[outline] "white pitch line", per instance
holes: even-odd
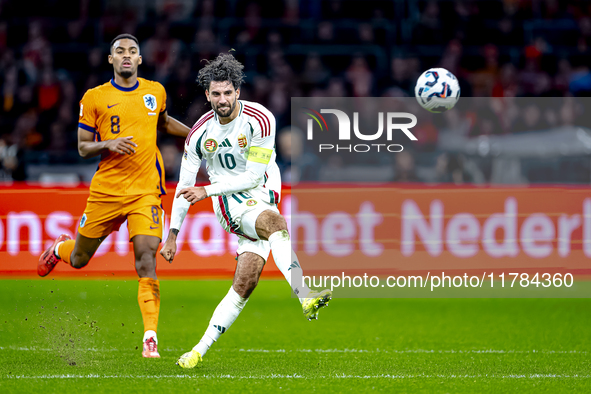
[[[443,375],[439,374],[431,375],[406,375],[402,374],[396,375],[385,374],[375,375],[334,375],[314,377],[306,377],[298,374],[288,375],[277,374],[253,376],[219,375],[163,375],[98,375],[94,374],[86,375],[80,375],[62,374],[60,375],[41,375],[37,376],[15,375],[9,375],[4,378],[11,379],[152,379],[213,379],[217,380],[222,379],[233,379],[237,380],[246,379],[255,379],[259,380],[268,379],[343,379],[416,379],[414,378],[461,379],[490,378],[497,379],[562,379],[567,378],[590,379],[591,375],[578,375],[542,374],[516,375]]]
[[[56,348],[47,348],[19,346],[10,346],[6,347],[0,347],[0,350],[6,350],[29,351],[53,351],[58,350],[59,346],[54,347]],[[73,347],[69,350],[76,351],[102,352],[113,352],[128,351],[132,350],[122,350],[114,348],[98,349],[100,348],[90,348],[80,349]]]
[[[383,349],[368,350],[364,349],[347,349],[298,349],[294,350],[276,349],[237,349],[241,352],[264,353],[288,353],[292,352],[319,353],[384,353],[403,354],[407,353],[414,354],[531,354],[537,353],[544,354],[587,354],[587,351],[571,350],[510,350],[492,349],[470,350],[458,350],[450,349],[444,350],[422,349],[404,349],[406,350],[391,349],[387,350]],[[229,351],[225,349],[214,349],[218,351]]]
[[[406,349],[402,350],[398,349],[354,349],[349,348],[341,349],[262,349],[258,348],[250,349],[243,349],[238,349],[239,352],[258,353],[291,353],[295,352],[310,353],[374,353],[397,354],[578,354],[587,355],[588,351],[572,350],[538,350],[534,349],[530,350],[478,349],[468,350],[462,349],[458,350],[454,349],[444,349],[440,350],[428,349]],[[0,350],[35,351],[55,351],[59,347],[53,348],[47,348],[20,346],[9,346],[7,347],[0,347]],[[97,352],[136,352],[136,350],[130,349],[104,348],[94,348],[76,349],[71,350]],[[160,351],[175,352],[182,352],[188,349],[168,348],[161,348]],[[213,349],[209,352],[234,352],[234,349]]]

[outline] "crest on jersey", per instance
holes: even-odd
[[[250,207],[251,206],[253,206],[257,204],[257,201],[253,199],[250,199],[246,201],[246,205]]]
[[[154,111],[157,107],[157,103],[156,98],[154,95],[150,94],[147,94],[143,96],[144,103],[147,108],[151,111]]]
[[[245,135],[241,134],[238,137],[238,144],[240,148],[245,148],[247,144],[247,139]]]
[[[84,213],[80,221],[80,226],[81,228],[84,227],[85,224],[87,220],[87,217],[85,213]]]
[[[209,138],[211,139],[207,139],[204,144],[205,150],[208,152],[213,152],[218,148],[218,144],[216,140]]]

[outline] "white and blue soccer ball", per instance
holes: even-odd
[[[415,96],[420,105],[427,110],[433,113],[441,113],[453,108],[460,98],[460,89],[458,79],[450,72],[443,68],[431,68],[423,73],[418,79],[415,88]]]

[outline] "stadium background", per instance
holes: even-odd
[[[591,90],[591,72],[588,66],[591,53],[591,5],[585,1],[530,0],[282,1],[273,3],[227,0],[81,1],[49,0],[34,6],[14,0],[0,0],[0,187],[2,202],[0,213],[0,250],[4,272],[24,271],[32,275],[37,252],[61,230],[73,234],[83,205],[66,200],[67,193],[83,196],[99,160],[81,160],[76,149],[78,102],[85,91],[112,78],[112,68],[107,62],[108,42],[120,32],[132,33],[140,39],[143,61],[138,75],[161,82],[167,89],[169,114],[191,126],[207,108],[203,92],[194,81],[203,61],[230,50],[244,63],[247,76],[240,97],[265,104],[277,117],[278,160],[285,186],[321,188],[320,182],[375,182],[392,188],[429,189],[435,199],[439,187],[447,190],[446,219],[463,211],[460,202],[475,184],[488,187],[515,185],[522,189],[502,189],[478,219],[482,226],[489,215],[504,211],[505,200],[541,184],[581,192],[591,179],[586,96]],[[442,65],[459,77],[463,98],[453,115],[433,116],[424,111],[415,129],[420,141],[399,154],[362,157],[355,163],[330,160],[330,171],[324,171],[300,130],[290,127],[290,97],[412,97],[415,80],[424,69]],[[526,214],[543,213],[553,225],[540,242],[552,244],[551,261],[559,250],[560,215],[575,215],[580,224],[569,234],[574,252],[581,254],[588,237],[582,200],[557,213],[555,199]],[[160,144],[170,193],[178,176],[183,141],[160,135]],[[222,255],[195,252],[191,257],[222,264],[225,274],[232,273],[232,240],[227,241]],[[110,240],[108,253],[118,261],[130,261],[130,253],[117,254],[117,242]],[[38,193],[48,202],[44,207],[22,203]],[[215,236],[213,228],[197,226],[205,240]],[[495,143],[513,147],[510,153],[489,149]],[[400,249],[398,235],[388,237],[389,248]],[[537,201],[535,196],[519,200],[520,209]],[[205,205],[192,211],[190,220],[210,209]],[[430,200],[418,204],[425,216],[429,214]],[[425,247],[417,233],[417,250],[424,254]],[[279,274],[273,264],[267,265],[266,273]],[[131,264],[124,264],[120,270],[133,274]],[[466,100],[466,97],[493,97],[489,100]],[[561,136],[561,149],[555,149],[557,136]],[[401,218],[397,205],[390,213]],[[208,181],[201,170],[198,182]],[[484,239],[477,241],[482,255]],[[524,212],[517,226],[523,228]]]
[[[110,80],[113,68],[107,63],[108,43],[119,32],[133,33],[140,39],[144,62],[139,70],[140,76],[161,82],[167,88],[169,114],[191,125],[206,108],[203,92],[194,81],[203,60],[234,48],[236,57],[245,63],[248,77],[241,97],[264,104],[278,119],[278,148],[285,181],[290,182],[291,142],[300,138],[289,133],[289,97],[316,96],[327,97],[412,96],[415,79],[426,68],[439,65],[451,70],[461,81],[462,97],[584,97],[591,89],[590,53],[591,37],[591,5],[585,0],[487,0],[295,1],[264,2],[225,0],[82,1],[52,0],[32,4],[13,0],[1,0],[0,5],[0,175],[3,181],[89,181],[97,164],[81,160],[76,152],[77,105],[85,90]],[[505,165],[515,170],[495,172],[491,157],[475,157],[459,148],[446,147],[440,135],[441,117],[426,117],[419,126],[420,144],[414,151],[378,165],[391,168],[378,181],[432,181],[462,183],[512,183],[565,182],[588,183],[591,177],[590,164],[586,157],[513,158]],[[518,107],[503,114],[491,107],[464,112],[465,120],[457,132],[469,138],[539,131],[577,123],[587,106],[574,99],[564,101],[560,108]],[[164,138],[159,141],[166,163],[168,181],[175,181],[182,142]],[[320,173],[306,173],[304,180],[318,180]]]

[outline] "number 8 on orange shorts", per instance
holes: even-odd
[[[105,237],[114,231],[118,231],[120,226],[127,220],[130,241],[135,235],[151,235],[162,239],[164,214],[161,204],[161,198],[157,195],[108,196],[91,194],[78,228],[78,232],[86,238],[100,238]]]

